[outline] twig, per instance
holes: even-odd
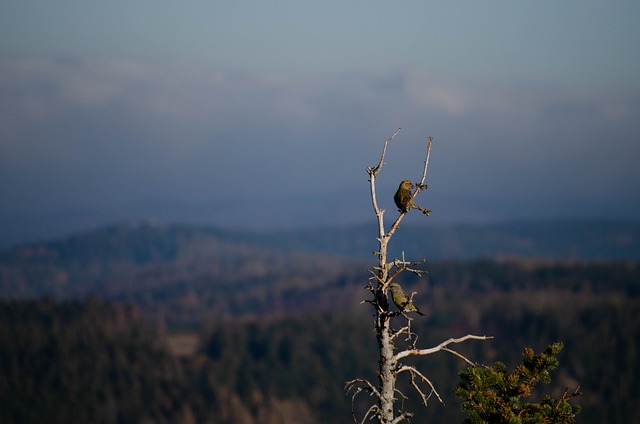
[[[423,170],[422,178],[420,182],[417,186],[419,188],[424,185],[426,177],[427,169],[428,167],[430,154],[433,138],[434,137],[430,136],[428,138],[427,153]]]
[[[352,393],[351,403],[352,415],[353,419],[357,424],[357,419],[354,408],[355,399],[358,394],[363,391],[367,391],[370,393],[370,397],[374,395],[380,398],[380,395],[378,391],[369,381],[364,379],[356,378],[345,383],[345,392],[348,394],[353,388],[353,395]],[[364,423],[368,415],[373,411],[378,411],[378,406],[374,403],[367,411],[360,422],[360,424]],[[364,386],[359,386],[359,384],[363,384]]]
[[[428,139],[427,150],[427,154],[425,159],[422,177],[420,182],[415,184],[416,186],[416,190],[412,195],[412,199],[415,199],[419,192],[429,187],[425,183],[429,160],[433,137],[429,136]],[[412,208],[420,210],[425,215],[429,216],[431,210],[427,208],[424,208],[414,204]]]
[[[378,410],[378,406],[374,404],[368,409],[360,422],[360,424],[363,424],[368,416],[372,411],[376,411]],[[356,420],[355,413],[353,410],[353,405],[352,408],[352,415],[355,423]]]
[[[378,164],[378,165],[373,168],[369,167],[367,170],[369,174],[370,175],[374,176],[374,177],[378,175],[381,169],[384,164],[384,159],[386,152],[388,143],[394,139],[396,135],[400,132],[401,128],[397,128],[399,129],[390,137],[386,140],[384,144],[383,149],[380,160]]]
[[[408,262],[403,259],[401,260],[397,259],[387,264],[389,266],[395,266],[396,268],[395,272],[390,276],[387,282],[387,285],[393,281],[398,275],[406,270],[407,271],[420,276],[428,272],[424,270],[410,268],[410,266],[414,266],[422,264],[426,262],[426,258],[419,261]]]
[[[464,361],[471,366],[477,366],[477,363],[474,363],[464,356],[456,351],[447,347],[443,347],[441,350],[448,352],[458,357]]]
[[[409,335],[411,334],[409,326],[404,326],[398,330],[393,332],[390,336],[391,341],[395,340],[399,336],[402,334],[406,333]]]
[[[562,401],[567,401],[573,398],[574,397],[579,396],[583,394],[580,389],[582,388],[578,385],[574,391],[571,395],[567,396],[569,390],[568,386],[565,390],[561,398]]]
[[[366,379],[356,378],[345,383],[345,390],[347,395],[352,388],[357,388],[371,392],[375,396],[379,397],[380,395],[377,389]],[[364,389],[362,387],[358,387],[358,384],[363,384],[368,387]]]
[[[443,401],[432,382],[428,378],[418,371],[415,367],[411,366],[402,366],[397,372],[398,375],[401,372],[408,371],[410,374],[410,383],[419,394],[420,395],[424,405],[428,407],[428,401],[431,396],[435,394],[439,401],[444,405]],[[415,381],[415,375],[418,375],[425,383],[429,385],[431,391],[429,395],[426,395],[419,387]]]
[[[416,189],[412,195],[412,199],[414,199],[420,191],[428,187],[424,184],[428,167],[431,148],[433,137],[428,137],[427,151],[421,182],[416,185]],[[402,220],[406,214],[406,212],[401,212],[397,219],[392,225],[390,229],[384,236],[390,239],[399,226]],[[413,208],[420,210],[427,216],[431,211],[428,209],[417,206],[414,204]]]
[[[369,175],[371,197],[372,199],[372,205],[375,213],[378,220],[379,236],[380,241],[384,236],[384,222],[383,220],[384,210],[380,210],[377,203],[377,200],[375,184],[375,179],[379,173],[381,169],[384,164],[384,159],[388,143],[393,140],[400,130],[400,127],[394,134],[385,141],[379,163],[374,168],[368,167],[367,171]],[[379,256],[380,254],[383,252],[379,252]]]
[[[404,412],[393,420],[391,423],[392,424],[396,424],[401,422],[412,417],[413,417],[414,414],[409,412]]]

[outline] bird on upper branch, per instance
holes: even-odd
[[[394,201],[400,212],[404,213],[408,213],[410,209],[414,207],[414,202],[412,196],[412,190],[415,186],[408,180],[403,180],[400,184],[394,196]]]

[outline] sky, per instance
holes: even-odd
[[[373,221],[366,168],[378,162],[383,142],[400,127],[377,182],[381,205],[391,214],[397,213],[391,198],[401,179],[420,180],[428,136],[434,137],[427,178],[429,188],[417,202],[433,210],[428,224],[564,217],[598,217],[636,219],[640,214],[639,180],[640,134],[640,3],[635,1],[455,1],[233,1],[14,1],[0,0],[0,238],[3,245],[119,220],[153,220],[207,223],[219,226],[258,229],[344,224]],[[409,219],[424,222],[420,215]]]

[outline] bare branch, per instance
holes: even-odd
[[[384,159],[388,143],[393,140],[400,130],[399,128],[390,138],[385,141],[380,160],[377,166],[367,168],[367,171],[370,176],[370,186],[372,197],[373,207],[379,221],[380,237],[390,238],[399,226],[400,223],[407,212],[401,212],[396,220],[387,234],[384,233],[384,228],[382,224],[382,215],[384,211],[379,209],[377,202],[375,191],[375,178],[379,173],[384,163]],[[433,137],[428,137],[427,153],[421,181],[417,185],[416,191],[412,195],[413,200],[419,192],[428,187],[424,184],[426,177]],[[431,210],[414,205],[413,207],[420,210],[427,215],[428,215]]]
[[[408,262],[404,260],[395,259],[394,261],[387,263],[387,267],[395,267],[396,269],[387,280],[387,284],[391,283],[398,275],[405,271],[407,271],[420,276],[427,273],[427,271],[418,269],[410,268],[410,266],[414,266],[422,264],[426,262],[426,258],[419,261]]]
[[[400,352],[393,357],[396,361],[409,356],[420,356],[429,355],[445,349],[451,344],[458,344],[470,339],[477,340],[485,340],[492,339],[494,336],[478,336],[469,334],[459,338],[451,338],[445,341],[434,347],[427,349],[415,349],[405,350]],[[467,362],[471,362],[468,359]]]
[[[378,410],[378,406],[374,404],[366,411],[366,412],[359,424],[363,424],[364,423],[371,412],[377,412]],[[352,415],[355,423],[357,420],[355,416],[355,412],[353,410],[353,404],[352,407]]]
[[[384,144],[383,149],[380,160],[378,164],[378,165],[373,168],[369,167],[367,171],[370,175],[374,177],[378,175],[381,169],[384,164],[384,158],[385,156],[388,143],[394,139],[396,135],[400,132],[401,128],[397,128],[399,129],[390,137],[386,140]]]
[[[427,152],[424,166],[421,181],[415,184],[416,189],[412,195],[412,199],[416,200],[415,199],[419,193],[423,190],[429,188],[425,183],[431,149],[433,137],[428,137]],[[420,210],[424,214],[428,216],[432,210],[413,204],[412,208]]]
[[[452,349],[445,347],[444,346],[441,350],[448,352],[458,357],[464,361],[468,364],[472,366],[476,366],[478,364],[472,362],[467,358],[463,355]]]
[[[390,335],[390,340],[392,341],[402,334],[406,333],[409,337],[411,335],[410,328],[409,326],[405,326],[394,332]]]
[[[392,424],[396,424],[413,417],[414,414],[409,412],[404,412],[393,420],[391,423]]]
[[[433,138],[434,137],[430,136],[428,138],[427,153],[423,170],[422,178],[419,184],[417,184],[418,190],[416,191],[420,191],[420,186],[424,186],[428,167],[431,148]]]
[[[584,393],[582,393],[580,385],[579,384],[571,395],[568,395],[569,390],[568,386],[565,390],[561,398],[562,401],[567,401],[573,398],[574,397],[582,395]]]
[[[404,400],[402,401],[410,399],[406,396],[405,396],[403,392],[396,388],[395,387],[394,391],[397,392],[402,398]]]
[[[432,386],[432,390],[428,396],[424,393],[416,383],[415,380],[414,373],[410,371],[410,383],[414,389],[420,396],[425,407],[428,406],[428,400],[431,395],[434,391]]]
[[[395,232],[399,227],[400,223],[406,214],[406,212],[401,212],[400,214],[389,230],[384,236],[384,237],[388,238],[388,239],[392,237]]]
[[[373,275],[373,277],[370,277],[369,280],[375,280],[380,284],[384,284],[385,282],[379,277],[377,273],[372,270],[369,270],[367,271]]]
[[[412,207],[413,209],[417,209],[421,211],[424,214],[428,216],[429,216],[432,211],[430,209],[422,207],[417,205],[413,205]]]
[[[435,387],[432,382],[421,373],[417,370],[415,369],[414,368],[413,373],[417,374],[420,378],[430,386],[433,395],[434,393],[440,402],[440,403],[444,405],[444,402],[435,388]],[[431,393],[427,399],[423,399],[425,405],[426,407],[427,401],[431,395]]]
[[[434,393],[439,401],[444,405],[443,401],[432,382],[428,378],[418,371],[415,367],[411,366],[404,366],[397,370],[396,375],[406,371],[410,373],[410,383],[419,394],[420,395],[424,405],[428,407],[428,400]],[[426,395],[419,387],[415,381],[415,374],[430,387],[431,391],[429,395]]]
[[[384,159],[388,143],[393,140],[400,130],[400,127],[394,134],[385,141],[380,159],[378,165],[374,167],[368,167],[367,171],[369,175],[370,188],[372,203],[372,205],[378,221],[379,235],[381,239],[384,235],[384,222],[383,220],[384,210],[380,210],[377,203],[377,197],[376,193],[375,180],[381,169],[384,164]],[[385,252],[378,252],[378,255],[381,255]]]
[[[348,394],[353,388],[353,392],[351,400],[352,415],[354,422],[358,423],[357,422],[357,418],[355,414],[354,407],[355,399],[358,394],[363,391],[369,392],[370,396],[376,395],[380,399],[379,391],[367,380],[358,378],[353,380],[352,380],[345,383],[345,392]],[[378,410],[377,404],[373,404],[367,411],[360,422],[360,424],[364,423],[371,412],[374,412]],[[364,386],[359,386],[359,384],[363,384]]]
[[[367,379],[356,378],[345,383],[345,387],[344,388],[347,394],[353,389],[356,388],[356,392],[363,390],[365,390],[378,397],[381,397],[378,391]],[[366,386],[366,388],[357,385],[362,384]]]

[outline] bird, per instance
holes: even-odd
[[[410,209],[414,207],[414,203],[411,192],[414,187],[410,180],[403,180],[400,184],[394,196],[394,201],[400,212],[404,213],[408,213]]]
[[[425,316],[411,301],[407,295],[399,284],[394,282],[389,284],[389,288],[392,294],[392,299],[394,303],[399,310],[403,312],[408,311],[408,312],[413,311],[417,312],[420,315]]]

